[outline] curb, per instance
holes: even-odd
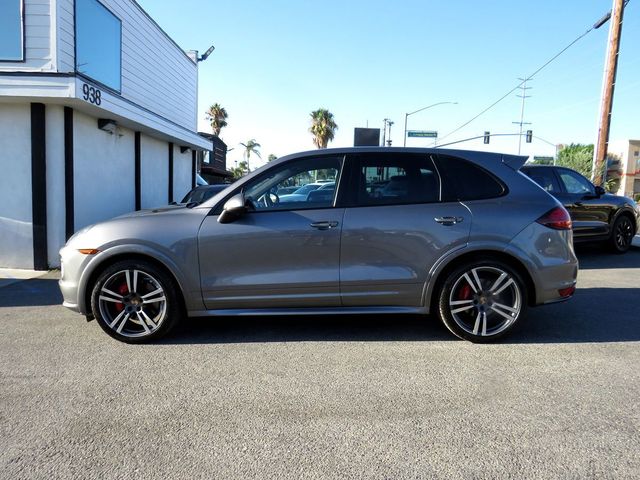
[[[40,271],[21,269],[14,269],[0,268],[0,288],[25,280],[33,279],[41,277],[49,273],[49,271]]]

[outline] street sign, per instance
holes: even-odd
[[[429,138],[436,138],[439,136],[438,135],[437,131],[425,131],[409,130],[408,133],[408,137]]]

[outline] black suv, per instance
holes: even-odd
[[[640,212],[634,201],[630,198],[608,194],[601,186],[595,186],[581,174],[569,168],[557,166],[525,165],[520,170],[561,202],[570,213],[573,222],[574,242],[588,242],[603,241],[608,243],[615,253],[625,253],[629,248],[633,238],[640,226]]]

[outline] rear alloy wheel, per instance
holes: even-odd
[[[612,235],[610,241],[611,246],[614,252],[619,253],[624,253],[628,251],[631,245],[634,235],[634,227],[633,223],[628,216],[622,215],[616,219],[613,226]]]
[[[439,310],[440,318],[448,329],[458,337],[477,343],[484,343],[497,339],[511,330],[523,314],[526,304],[526,293],[521,278],[510,266],[497,261],[480,261],[460,268],[449,274],[440,291],[439,300]]]
[[[92,292],[92,311],[102,329],[112,337],[127,343],[142,343],[160,338],[172,328],[180,316],[180,310],[174,287],[174,282],[162,271],[153,265],[143,261],[123,261],[113,265],[100,274]]]

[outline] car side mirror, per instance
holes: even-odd
[[[605,194],[606,193],[605,189],[601,186],[595,186],[595,194],[599,197]]]
[[[243,215],[247,210],[243,193],[239,193],[230,198],[224,205],[221,213],[218,218],[218,223],[230,223],[234,221]]]

